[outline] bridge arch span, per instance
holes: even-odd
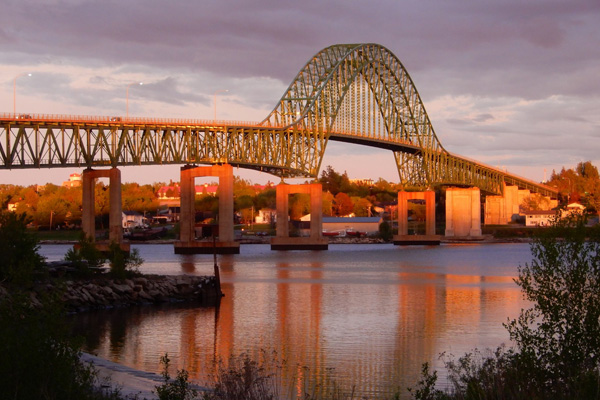
[[[479,187],[485,193],[502,194],[505,182],[546,195],[556,195],[556,190],[446,151],[437,137],[415,85],[399,59],[385,47],[377,44],[340,44],[327,47],[313,56],[298,73],[270,114],[260,123],[241,123],[221,121],[175,120],[111,117],[48,116],[0,114],[0,168],[85,167],[162,164],[226,164],[259,170],[283,177],[317,177],[328,141],[333,140],[387,149],[393,151],[402,185],[424,188],[442,184]]]

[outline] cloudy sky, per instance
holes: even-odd
[[[556,170],[589,160],[600,167],[600,0],[290,0],[1,0],[0,27],[0,112],[12,112],[14,78],[24,73],[33,73],[16,79],[16,112],[123,116],[126,111],[126,91],[129,84],[141,81],[144,85],[129,86],[129,115],[133,116],[213,119],[215,91],[228,90],[217,94],[217,119],[259,121],[268,115],[302,66],[320,49],[336,43],[379,43],[394,53],[408,70],[421,96],[440,141],[447,150],[501,168],[539,182]],[[323,163],[356,178],[399,180],[391,152],[347,144],[329,143]],[[65,169],[17,171],[0,171],[0,183],[59,183],[78,170]],[[177,166],[123,168],[123,181],[146,183],[179,179]],[[235,174],[262,183],[275,177],[239,169]]]

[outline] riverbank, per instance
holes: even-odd
[[[480,237],[472,238],[459,237],[455,238],[441,236],[441,243],[531,243],[532,237],[496,237],[490,234],[485,234]],[[376,237],[328,237],[329,244],[391,244],[391,242],[387,242],[380,238]],[[261,244],[271,244],[271,237],[248,237],[238,240],[241,245]],[[128,241],[128,243],[136,245],[153,244],[173,244],[176,240],[168,239],[157,239],[159,240],[135,241]],[[42,240],[39,244],[75,244],[75,241],[51,240]]]
[[[199,276],[179,275],[173,276],[145,275],[129,279],[113,279],[102,276],[93,277],[86,279],[62,278],[58,279],[52,278],[34,283],[28,293],[33,307],[42,307],[42,296],[54,293],[59,296],[67,312],[74,313],[94,310],[144,305],[185,302],[208,306],[216,304],[220,291],[214,276]],[[0,286],[0,298],[10,297],[10,288]]]
[[[99,357],[88,353],[81,353],[81,360],[85,363],[92,364],[97,373],[97,379],[100,389],[110,393],[117,389],[122,397],[126,399],[139,400],[157,400],[156,387],[164,384],[164,378],[158,374],[134,369]],[[191,387],[199,391],[205,391],[209,389],[198,385],[191,384]]]

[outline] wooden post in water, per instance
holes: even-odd
[[[214,229],[213,231],[213,250],[214,268],[215,282],[216,288],[215,288],[217,300],[217,305],[220,304],[220,300],[223,295],[222,290],[221,292],[220,275],[219,268],[217,263],[216,246],[216,237],[214,234]]]

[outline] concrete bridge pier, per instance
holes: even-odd
[[[328,250],[328,241],[322,235],[322,184],[309,184],[297,185],[279,184],[276,188],[276,201],[277,211],[276,236],[271,239],[271,250]],[[311,203],[310,237],[289,237],[289,194],[304,193],[310,195]]]
[[[515,220],[519,213],[519,206],[524,197],[530,193],[529,190],[519,190],[517,186],[508,186],[503,184],[503,196],[486,196],[485,205],[484,223],[487,225],[505,225]]]
[[[482,240],[481,221],[481,210],[480,189],[475,187],[473,188],[448,188],[446,191],[446,224],[445,237],[450,238],[473,240]]]
[[[174,253],[179,254],[211,254],[215,252],[219,254],[239,254],[240,243],[234,241],[234,232],[233,213],[234,209],[233,190],[233,166],[226,164],[221,165],[205,166],[200,167],[188,165],[181,168],[180,190],[181,196],[180,211],[180,239],[174,243]],[[215,242],[211,241],[196,241],[195,236],[195,177],[214,176],[219,177],[219,203],[218,238]]]
[[[393,237],[393,241],[394,245],[440,245],[440,236],[435,234],[435,192],[431,190],[423,192],[408,192],[402,191],[398,193],[398,234]],[[425,226],[425,235],[408,235],[408,200],[425,200],[426,213]]]
[[[97,178],[109,178],[109,243],[97,243],[96,246],[100,251],[107,251],[110,243],[117,242],[124,251],[129,251],[130,245],[123,242],[122,215],[121,180],[121,174],[119,169],[115,167],[108,170],[99,170],[87,169],[82,172],[82,229],[85,235],[91,238],[95,241],[95,183]]]

